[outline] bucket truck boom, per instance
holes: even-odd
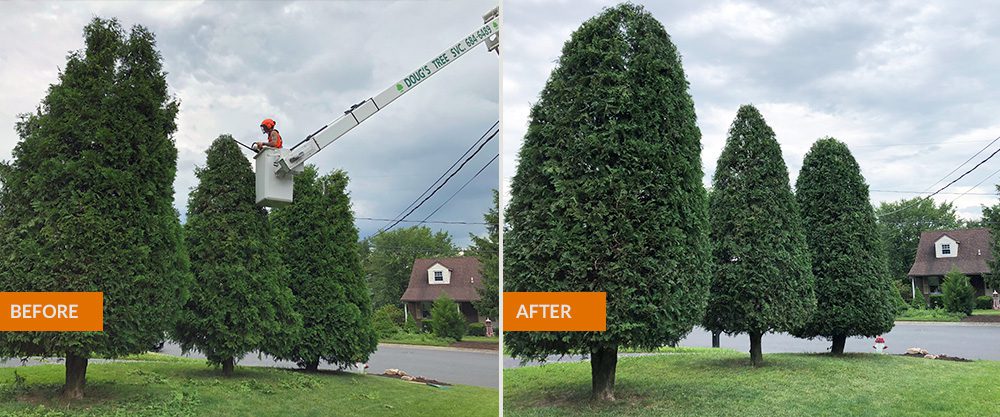
[[[484,24],[425,63],[400,80],[394,83],[373,97],[365,99],[346,110],[343,115],[324,126],[290,149],[266,149],[255,155],[256,175],[256,204],[273,207],[289,204],[293,199],[293,178],[304,169],[305,162],[311,157],[415,87],[481,43],[486,43],[489,51],[499,51],[499,8],[495,8],[483,16]]]

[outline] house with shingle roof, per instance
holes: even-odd
[[[432,304],[441,294],[445,294],[458,304],[460,312],[464,315],[468,322],[480,322],[480,316],[471,302],[480,300],[478,290],[482,285],[479,259],[473,257],[461,256],[459,257],[433,258],[419,258],[414,261],[408,286],[401,299],[405,306],[404,311],[406,317],[412,317],[419,322],[425,318],[429,318]]]
[[[989,265],[993,258],[991,251],[991,235],[989,229],[983,228],[970,229],[930,231],[921,233],[914,262],[908,274],[911,279],[913,295],[919,292],[926,295],[941,293],[941,286],[944,276],[954,267],[970,278],[970,283],[974,287],[977,296],[992,295],[993,289],[987,287],[983,277],[991,272]]]

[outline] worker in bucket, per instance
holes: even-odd
[[[251,149],[259,152],[265,148],[265,147],[278,149],[282,148],[282,139],[278,131],[274,128],[276,124],[274,120],[267,118],[262,121],[260,125],[262,131],[267,137],[267,142],[256,142],[252,145]]]

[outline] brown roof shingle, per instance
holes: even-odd
[[[446,258],[418,258],[414,262],[408,287],[402,296],[400,301],[432,301],[438,298],[442,292],[455,301],[476,301],[480,299],[477,289],[482,287],[480,268],[480,261],[474,257],[448,257]],[[436,284],[432,285],[428,283],[427,270],[436,263],[439,263],[451,271],[450,284]]]
[[[922,232],[920,238],[914,263],[909,272],[908,276],[942,276],[948,273],[954,266],[967,275],[979,275],[989,273],[989,262],[993,260],[991,249],[991,237],[989,229],[980,228],[976,229],[946,230]],[[956,257],[937,258],[934,243],[945,234],[958,242],[958,253]]]

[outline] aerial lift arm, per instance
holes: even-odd
[[[481,43],[486,43],[489,51],[499,50],[499,9],[495,8],[483,16],[484,24],[468,35],[378,94],[354,105],[341,116],[321,128],[290,149],[267,149],[256,155],[257,181],[257,203],[266,206],[276,206],[290,203],[292,199],[292,177],[303,171],[305,162],[311,157],[415,87]]]

